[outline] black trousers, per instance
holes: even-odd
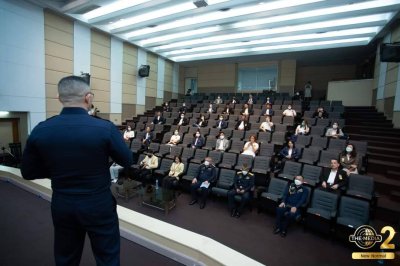
[[[116,202],[110,191],[91,195],[61,195],[53,192],[51,207],[54,229],[54,249],[55,261],[57,266],[66,266],[79,265],[85,240],[86,232],[88,235],[91,243],[92,249],[97,265],[111,265],[115,266],[120,265],[120,242],[119,223],[116,208]]]
[[[172,189],[176,188],[176,187],[178,183],[178,179],[177,181],[176,177],[171,176],[167,176],[163,178],[162,185],[163,188]]]
[[[150,169],[142,168],[137,170],[136,170],[134,174],[138,180],[142,182],[143,185],[151,184],[153,182],[153,178],[151,174],[151,170]]]
[[[228,193],[228,201],[229,209],[232,210],[236,208],[235,195],[239,195],[241,196],[241,200],[239,206],[237,207],[237,211],[240,213],[243,209],[246,204],[250,201],[250,192],[248,191],[242,194],[240,193],[238,193],[234,190],[230,190]]]
[[[198,182],[190,185],[192,186],[190,187],[192,200],[198,200],[198,196],[197,191],[200,187],[202,183],[200,182]],[[208,188],[202,187],[200,190],[200,201],[201,203],[205,203],[207,199],[209,193],[211,189],[211,184]]]
[[[293,213],[289,210],[292,208],[288,207],[277,207],[276,210],[276,222],[275,227],[280,229],[282,231],[286,231],[288,226],[290,223],[291,222],[296,219],[296,218],[300,213],[299,209],[297,209],[295,213]]]

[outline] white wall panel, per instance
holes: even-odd
[[[74,62],[74,75],[81,75],[81,72],[90,74],[91,52],[91,32],[90,28],[76,21],[74,23]]]

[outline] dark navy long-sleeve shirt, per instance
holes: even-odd
[[[91,194],[100,193],[110,189],[109,156],[119,165],[127,167],[133,163],[132,153],[125,144],[121,134],[113,123],[90,116],[85,109],[77,107],[68,107],[63,109],[61,114],[38,124],[33,130],[27,141],[22,160],[21,172],[24,178],[30,180],[44,178],[51,178],[52,188],[55,193],[72,194]]]

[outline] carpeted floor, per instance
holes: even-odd
[[[230,217],[224,200],[209,200],[205,209],[201,210],[198,205],[189,206],[189,195],[181,194],[178,199],[176,207],[167,216],[159,210],[140,205],[139,198],[134,198],[127,202],[122,199],[118,199],[118,204],[150,216],[212,238],[268,266],[295,265],[319,266],[324,265],[330,266],[365,265],[400,265],[399,260],[380,263],[376,261],[355,261],[351,259],[352,252],[356,250],[353,246],[325,237],[309,231],[304,232],[301,225],[293,225],[289,230],[286,239],[272,233],[274,218],[273,214],[258,213],[255,208],[251,213],[248,209],[239,219]],[[0,226],[1,230],[0,245],[0,265],[4,266],[27,265],[54,265],[52,247],[53,235],[50,210],[50,204],[46,201],[20,189],[9,183],[0,182]],[[121,238],[121,265],[177,265],[178,263],[129,241]],[[91,252],[90,245],[87,240],[80,265],[95,265],[94,259]],[[375,221],[374,226],[379,229],[384,225]]]

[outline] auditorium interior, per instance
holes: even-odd
[[[2,229],[0,265],[54,265],[51,208],[51,179],[24,180],[19,169],[27,138],[37,124],[60,113],[62,105],[58,99],[57,85],[61,78],[72,75],[80,76],[88,83],[94,95],[93,116],[113,122],[120,131],[134,158],[134,165],[118,170],[118,180],[110,180],[110,188],[117,201],[121,241],[121,265],[400,265],[400,0],[99,0],[0,0],[0,81],[0,225]],[[307,198],[284,235],[274,234],[277,209],[285,192],[299,175],[303,176]],[[356,150],[355,166],[349,173],[344,186],[336,191],[321,188],[323,172],[331,167],[333,157],[343,166],[349,144]],[[211,184],[206,205],[191,204],[191,185],[206,157],[211,157],[217,180]],[[249,199],[238,216],[228,209],[228,196],[239,172],[244,169],[255,176]],[[150,170],[151,185],[145,187],[136,176],[141,162],[150,150],[157,156],[158,168]],[[162,183],[177,155],[185,166],[173,188],[168,190]],[[96,265],[87,237],[80,265]],[[282,155],[289,142],[294,143],[298,157]],[[258,146],[253,155],[244,152],[252,137]],[[222,152],[216,143],[222,133],[229,142]],[[371,232],[376,241],[356,240]],[[168,145],[176,130],[179,136],[178,144]],[[329,135],[338,126],[342,135],[336,137]],[[131,137],[124,138],[128,125],[134,133]],[[202,146],[197,146],[196,132],[202,137]],[[244,198],[236,194],[234,201],[238,204]],[[160,114],[162,122],[153,123]]]

